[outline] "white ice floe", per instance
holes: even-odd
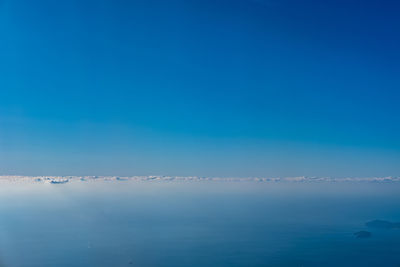
[[[313,182],[380,182],[378,183],[387,182],[400,182],[400,177],[354,177],[344,178],[322,177],[308,177],[304,176],[294,177],[250,177],[246,178],[224,177],[208,177],[186,176],[129,176],[125,177],[119,176],[21,176],[5,175],[0,177],[0,183],[38,183],[61,184],[72,182],[86,182],[109,181],[121,182],[126,181],[138,181],[158,182],[156,181],[165,182],[172,181],[193,182],[210,181],[233,182],[261,182],[265,183],[282,182],[302,183]]]

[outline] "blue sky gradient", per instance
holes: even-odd
[[[99,0],[95,1],[3,0],[0,4],[0,173],[36,175],[144,175],[148,174],[222,176],[375,176],[400,175],[400,49],[400,4],[395,1],[369,1],[219,0],[123,1]]]

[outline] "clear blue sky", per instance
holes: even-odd
[[[0,173],[35,175],[142,175],[151,174],[217,176],[373,176],[400,175],[400,5],[397,1],[307,0],[173,0],[166,1],[142,0],[59,0],[0,0]]]

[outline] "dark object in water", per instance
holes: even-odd
[[[367,238],[371,237],[372,233],[371,235],[371,232],[365,231],[360,231],[353,234],[357,237],[355,238]]]
[[[49,182],[52,184],[64,184],[70,181],[68,180],[53,180]]]
[[[400,228],[400,223],[393,223],[388,221],[382,220],[372,220],[374,221],[367,222],[366,225],[367,227],[376,228],[387,229]]]

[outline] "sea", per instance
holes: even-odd
[[[60,184],[42,183],[0,184],[0,266],[10,267],[25,266],[55,267],[90,266],[299,266],[400,266],[400,229],[371,229],[366,226],[366,222],[377,219],[400,223],[400,182],[308,182],[202,181],[122,181],[80,182]],[[358,238],[353,234],[359,231],[371,232],[371,237]]]

